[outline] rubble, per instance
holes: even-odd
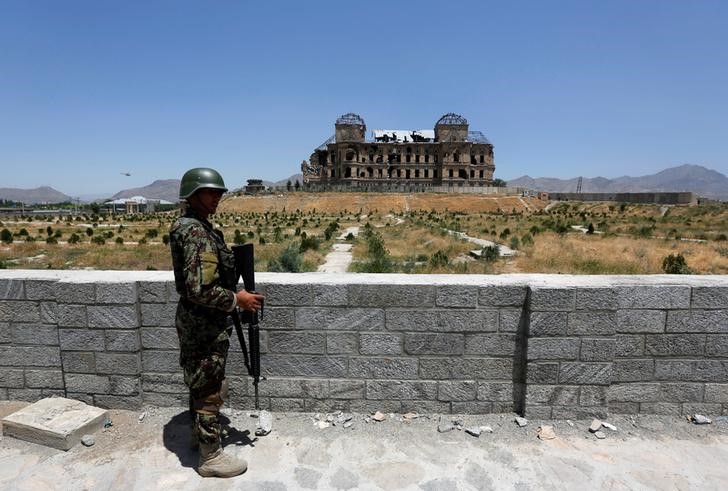
[[[271,413],[266,410],[261,410],[258,416],[257,429],[256,427],[255,434],[257,436],[264,436],[269,434],[272,430],[272,417]]]
[[[465,427],[465,432],[473,436],[478,437],[479,437],[482,431],[482,427]]]
[[[594,433],[600,430],[602,426],[602,422],[600,420],[594,419],[590,425],[589,428],[589,432]]]
[[[446,419],[441,416],[439,420],[437,430],[438,428],[438,432],[442,433],[451,431],[455,429],[455,427],[452,423],[451,421],[447,421]]]
[[[147,411],[146,410],[140,414],[138,418],[138,422],[141,423],[142,423],[147,415]]]
[[[618,430],[617,427],[607,422],[602,422],[602,426],[612,431],[616,431]]]
[[[528,424],[528,420],[526,418],[520,417],[516,417],[514,421],[518,424],[519,427],[524,427]]]
[[[701,425],[702,424],[712,424],[712,420],[709,418],[703,415],[699,414],[695,414],[689,418],[695,424]]]
[[[550,440],[556,438],[554,427],[549,425],[543,425],[538,428],[537,433],[537,437],[542,440]]]
[[[80,440],[82,444],[83,445],[87,447],[93,446],[95,443],[95,438],[91,435],[87,434],[82,436],[81,440]]]
[[[379,411],[377,411],[372,417],[373,420],[379,422],[381,422],[385,420],[387,416]]]
[[[606,437],[606,435],[601,431],[596,431],[595,433],[594,431],[594,436],[598,439],[605,439]]]

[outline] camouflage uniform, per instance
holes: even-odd
[[[213,229],[211,223],[189,210],[173,224],[170,230],[170,240],[176,289],[180,296],[176,314],[176,326],[180,347],[180,363],[184,373],[184,380],[190,391],[191,408],[194,412],[193,431],[197,433],[200,443],[213,443],[219,441],[221,429],[217,417],[226,396],[225,367],[229,344],[229,335],[232,322],[230,312],[236,307],[234,263],[233,253],[227,248],[221,232]]]

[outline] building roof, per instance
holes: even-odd
[[[440,118],[435,125],[467,125],[468,121],[462,116],[454,113],[447,113]]]
[[[363,118],[357,114],[353,113],[348,113],[341,116],[336,120],[336,124],[362,125],[365,125]]]
[[[412,130],[384,130],[376,129],[371,131],[371,137],[366,138],[365,143],[376,143],[375,138],[380,137],[387,133],[390,137],[394,133],[397,135],[398,143],[404,143],[404,136],[408,136],[408,143],[412,143],[411,136]],[[492,144],[481,131],[468,131],[468,136],[467,141],[472,143],[485,144]],[[337,143],[334,134],[315,149],[315,151],[326,151],[329,144]],[[434,142],[434,130],[426,130],[414,130],[420,135],[431,140],[431,142]]]

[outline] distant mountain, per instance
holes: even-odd
[[[58,203],[72,200],[73,198],[48,186],[43,186],[34,189],[0,188],[0,199],[8,200],[30,204]]]
[[[690,191],[702,197],[715,199],[728,200],[728,177],[716,171],[697,165],[687,164],[667,169],[652,175],[637,177],[624,176],[613,179],[608,179],[603,177],[589,178],[582,178],[582,192],[602,192],[606,193],[625,192]],[[551,192],[576,192],[578,178],[562,179],[545,177],[539,178],[532,178],[528,176],[524,176],[508,181],[508,186],[515,187],[522,187],[535,190]]]
[[[142,187],[123,190],[117,193],[110,198],[113,200],[123,198],[129,198],[135,196],[142,196],[151,199],[161,199],[173,202],[177,202],[179,195],[180,179],[167,179],[165,180],[155,180],[152,184]]]

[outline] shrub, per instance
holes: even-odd
[[[0,240],[4,243],[8,243],[8,244],[13,242],[13,236],[11,232],[6,228],[4,228],[0,233]]]
[[[663,271],[667,274],[691,274],[692,270],[688,267],[687,262],[682,254],[679,253],[676,255],[671,254],[663,259],[662,267]]]
[[[438,250],[431,256],[430,260],[430,264],[434,267],[447,266],[449,263],[449,258],[442,250]]]
[[[119,245],[123,245],[124,241],[122,237],[121,236],[117,236],[115,240],[115,243]]]
[[[170,237],[169,234],[164,234],[162,237],[162,241],[164,245],[168,245],[170,241]]]
[[[512,237],[509,245],[511,249],[516,250],[520,248],[520,242],[518,238],[518,237],[513,236],[515,237]]]
[[[275,272],[300,272],[302,268],[302,256],[295,246],[291,245],[282,251],[277,258],[270,261],[268,265],[268,271]]]
[[[104,245],[105,243],[105,239],[102,237],[104,236],[95,236],[91,239],[91,243],[98,245]]]
[[[528,232],[521,237],[521,242],[523,246],[530,246],[534,244],[533,237]]]
[[[590,235],[593,234],[595,230],[593,224],[590,222],[588,225],[586,233]]]
[[[48,244],[57,244],[58,242],[57,238],[54,236],[50,236],[46,238],[45,242]]]
[[[89,227],[87,227],[85,232],[87,236],[91,237],[92,235],[93,237],[94,232],[93,228]]]
[[[721,233],[713,240],[718,241],[724,241],[728,240],[728,236],[726,234],[722,233]]]
[[[70,244],[76,244],[80,242],[81,238],[78,234],[74,233],[72,233],[67,242]]]
[[[499,259],[500,255],[500,249],[498,245],[492,245],[490,246],[485,246],[481,251],[481,257],[484,261],[489,262],[494,262]]]
[[[158,230],[155,228],[151,229],[148,229],[145,233],[145,237],[149,238],[150,239],[156,238],[158,235]]]
[[[304,232],[301,235],[301,242],[299,248],[299,252],[303,253],[304,252],[309,249],[314,250],[318,250],[320,245],[320,240],[316,237],[307,237]]]

